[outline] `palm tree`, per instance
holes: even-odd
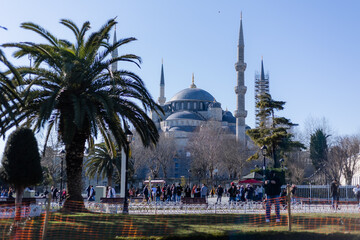
[[[120,172],[120,163],[121,157],[116,151],[114,155],[108,146],[104,143],[99,143],[101,144],[96,144],[89,154],[89,158],[86,163],[87,174],[90,178],[94,178],[96,174],[99,175],[103,178],[108,178],[108,185],[112,187],[112,181],[115,170]]]
[[[14,113],[17,109],[24,106],[22,99],[18,90],[17,86],[21,85],[22,80],[22,76],[20,74],[16,69],[7,59],[5,55],[0,48],[0,62],[7,70],[4,72],[0,72],[0,119],[5,117],[9,121],[13,120],[15,125],[19,124],[16,120]],[[4,136],[7,130],[4,123],[0,121],[0,135]]]
[[[150,110],[160,113],[160,108],[151,97],[140,77],[132,72],[124,70],[111,70],[111,64],[117,62],[130,62],[139,66],[141,58],[132,54],[125,54],[121,56],[112,58],[111,53],[118,48],[137,39],[134,38],[124,38],[112,44],[108,44],[109,33],[116,23],[114,19],[109,20],[100,30],[94,32],[86,38],[86,34],[90,28],[90,22],[85,22],[80,29],[70,20],[63,19],[59,22],[72,31],[76,39],[75,43],[63,39],[59,39],[40,26],[30,22],[22,23],[21,27],[32,31],[38,34],[46,40],[47,44],[41,43],[25,42],[4,44],[5,47],[16,47],[15,57],[31,56],[34,60],[34,68],[19,67],[18,71],[26,77],[31,74],[32,78],[27,77],[23,84],[23,88],[25,92],[25,106],[15,113],[16,120],[28,123],[36,130],[45,129],[47,133],[45,143],[51,131],[54,127],[65,146],[66,155],[65,159],[66,165],[67,183],[69,196],[64,203],[64,210],[72,210],[71,201],[81,201],[74,211],[85,211],[82,194],[81,175],[83,167],[83,160],[86,141],[90,144],[100,134],[106,139],[110,139],[111,134],[119,147],[124,147],[127,142],[122,123],[129,122],[134,127],[141,137],[143,143],[146,147],[151,143],[156,143],[159,137],[156,126],[146,113]],[[15,121],[7,121],[6,130],[14,125]]]

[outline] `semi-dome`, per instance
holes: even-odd
[[[166,121],[167,120],[169,120],[184,119],[199,120],[203,121],[204,119],[202,117],[195,113],[187,111],[179,111],[181,112],[176,112],[167,117]]]
[[[204,90],[199,88],[187,88],[177,93],[171,98],[170,102],[173,101],[189,100],[206,101],[212,102],[215,99],[211,94]]]
[[[222,119],[222,121],[225,121],[229,123],[236,123],[236,119],[230,111],[224,111]]]

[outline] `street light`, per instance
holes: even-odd
[[[132,141],[133,134],[132,133],[127,127],[125,132],[126,136],[126,154],[125,171],[125,196],[123,208],[123,214],[128,214],[128,185],[128,168],[129,152],[130,144]]]
[[[266,161],[265,156],[267,152],[267,148],[264,144],[261,148],[262,153],[263,157],[263,179],[265,184],[265,175],[266,165]]]
[[[188,172],[188,181],[189,183],[188,184],[190,188],[190,179],[191,169],[189,169]]]
[[[63,164],[65,152],[65,150],[61,150],[60,155],[61,153],[61,169],[60,184],[60,193],[62,193],[63,187]]]
[[[281,169],[283,170],[283,165],[284,159],[282,157],[279,161],[281,165]]]

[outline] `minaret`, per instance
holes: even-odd
[[[264,73],[263,58],[262,56],[261,61],[261,71],[259,76],[259,74],[255,74],[255,126],[258,127],[260,123],[261,119],[260,118],[256,116],[258,114],[259,110],[256,106],[259,101],[258,97],[262,94],[265,93],[269,93],[269,75]]]
[[[117,71],[117,62],[114,62],[113,64],[112,62],[111,69],[113,72],[116,71]],[[118,51],[117,49],[113,51],[112,52],[112,58],[117,58],[118,56]],[[114,35],[113,44],[116,44],[117,40],[116,33],[116,24],[115,26]]]
[[[240,28],[238,46],[238,60],[235,64],[235,68],[237,72],[237,87],[236,85],[235,90],[237,101],[237,105],[236,109],[234,113],[236,120],[236,137],[237,141],[245,144],[245,119],[247,115],[247,111],[245,109],[245,94],[248,88],[244,84],[244,72],[246,68],[246,64],[244,61],[244,42],[242,22],[242,15],[241,13],[240,22]]]
[[[160,97],[158,98],[158,102],[160,106],[163,106],[166,101],[165,94],[165,89],[164,74],[163,65],[163,61],[162,59],[161,71],[160,88]]]

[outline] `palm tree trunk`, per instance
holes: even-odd
[[[82,198],[83,184],[82,180],[83,160],[85,147],[86,135],[78,131],[74,135],[73,141],[65,146],[66,150],[66,162],[67,184],[67,189],[69,196],[66,200],[63,207],[65,211],[81,212],[86,211],[83,196]]]
[[[109,172],[108,175],[108,186],[111,186],[112,188],[112,172]]]

